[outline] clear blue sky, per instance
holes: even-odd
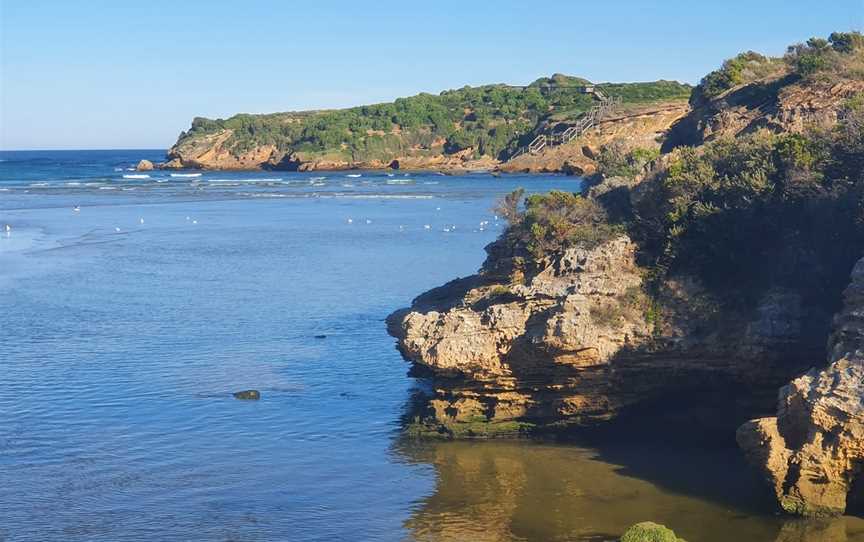
[[[861,29],[864,24],[864,0],[697,0],[509,1],[436,0],[431,2],[396,1],[199,1],[195,0],[95,1],[0,0],[0,149],[59,148],[168,148],[194,116],[223,117],[239,112],[263,112],[338,107],[385,101],[401,96],[493,82],[525,83],[557,71],[599,81],[634,81],[672,79],[694,83],[724,59],[747,49],[781,55],[786,45],[837,30]]]

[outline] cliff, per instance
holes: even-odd
[[[598,170],[598,159],[603,149],[612,144],[619,144],[630,148],[659,149],[671,127],[690,111],[689,105],[683,100],[646,104],[623,105],[598,121],[594,129],[569,143],[558,146],[544,148],[537,154],[525,153],[499,164],[498,169],[504,172],[543,173],[558,172],[579,175],[592,175]]]
[[[860,219],[864,141],[864,101],[858,67],[864,64],[864,37],[843,34],[791,48],[794,53],[781,60],[747,54],[706,77],[694,93],[693,111],[646,109],[622,122],[618,133],[605,127],[607,140],[577,151],[595,157],[599,172],[580,196],[560,192],[526,197],[519,190],[501,201],[499,212],[511,224],[499,240],[487,247],[487,259],[477,274],[431,290],[388,318],[388,328],[415,374],[429,383],[429,391],[408,416],[413,433],[449,437],[482,437],[595,426],[622,419],[669,426],[682,421],[687,431],[709,428],[730,441],[738,424],[773,411],[777,388],[802,374],[821,358],[851,265],[864,253],[864,227]],[[832,340],[836,369],[796,379],[786,391],[779,423],[760,421],[758,439],[772,473],[789,511],[836,510],[860,464],[860,434],[855,416],[861,401],[860,375],[849,355],[851,316]],[[665,142],[689,130],[694,147],[677,148],[658,158],[643,148],[673,118],[679,118]],[[804,464],[803,453],[818,465],[818,475],[783,466]],[[732,95],[748,95],[769,86],[771,99],[733,100]],[[823,504],[794,496],[815,491],[828,491]],[[628,133],[627,124],[638,122],[645,128]],[[812,418],[828,424],[814,430]],[[560,147],[550,153],[578,152]]]
[[[864,498],[864,488],[859,479],[864,458],[864,258],[853,269],[851,283],[844,293],[845,307],[834,319],[835,329],[828,342],[828,364],[823,368],[815,368],[780,389],[776,416],[757,419],[744,424],[737,432],[738,443],[754,464],[764,473],[774,489],[781,507],[788,512],[805,515],[830,515],[844,513],[848,500]]]
[[[566,128],[593,105],[597,98],[585,90],[587,85],[619,99],[629,108],[677,101],[679,110],[690,93],[691,86],[669,81],[594,85],[583,79],[557,74],[549,78],[542,78],[526,86],[493,85],[445,91],[437,95],[421,94],[392,102],[339,110],[293,112],[262,115],[242,114],[226,119],[195,118],[189,131],[183,132],[168,153],[167,168],[320,170],[325,169],[379,169],[383,168],[457,170],[492,169],[505,162],[539,133],[555,127]]]
[[[478,275],[455,281],[418,297],[409,309],[392,314],[388,321],[390,332],[398,338],[400,351],[431,380],[433,392],[428,402],[416,414],[414,429],[443,436],[485,436],[596,425],[633,411],[635,407],[660,404],[669,413],[681,408],[680,401],[664,402],[665,397],[701,396],[693,412],[701,423],[730,426],[739,415],[730,404],[739,399],[746,411],[765,411],[772,399],[765,393],[805,368],[819,348],[819,342],[799,332],[810,323],[796,292],[772,291],[748,314],[716,314],[717,303],[695,278],[682,276],[668,281],[656,300],[644,294],[644,272],[636,263],[636,246],[625,234],[591,249],[573,247],[529,270],[517,264],[521,259],[500,242],[488,246],[489,257]],[[727,395],[720,404],[711,404],[720,389]]]

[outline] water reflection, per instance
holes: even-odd
[[[571,445],[516,442],[402,442],[398,444],[399,452],[413,462],[431,464],[437,472],[437,482],[434,493],[421,501],[405,526],[412,538],[421,541],[591,541],[612,540],[633,523],[649,520],[665,523],[690,542],[727,542],[731,540],[777,542],[845,542],[864,541],[864,520],[849,517],[823,521],[791,520],[775,515],[768,494],[741,462],[735,450],[678,450],[670,446],[638,447],[622,444],[600,449]]]

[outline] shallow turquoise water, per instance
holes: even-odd
[[[522,443],[414,443],[398,438],[399,421],[416,386],[386,333],[383,318],[424,290],[475,271],[484,257],[482,248],[501,231],[490,209],[496,198],[520,185],[532,190],[576,189],[579,181],[564,177],[358,173],[207,173],[195,178],[155,172],[148,178],[123,178],[138,158],[160,159],[156,151],[116,151],[100,153],[0,153],[0,225],[10,224],[11,232],[0,231],[0,541],[82,540],[603,540],[642,518],[664,521],[690,540],[779,540],[786,521],[771,515],[770,502],[734,452],[642,450]],[[847,540],[863,540],[861,521],[846,517],[841,526]],[[233,400],[232,390],[260,389],[261,402]]]

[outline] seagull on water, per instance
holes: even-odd
[[[79,205],[75,205],[73,208],[73,212],[80,212],[80,207]]]
[[[429,230],[431,229],[431,225],[427,224],[425,224],[424,227],[425,230]]]
[[[372,222],[372,220],[368,219],[366,219],[366,224],[371,224]]]
[[[141,218],[139,218],[139,224],[144,224],[144,220],[143,217]]]
[[[347,221],[348,224],[352,224],[353,223],[353,219],[352,218],[348,218]]]

